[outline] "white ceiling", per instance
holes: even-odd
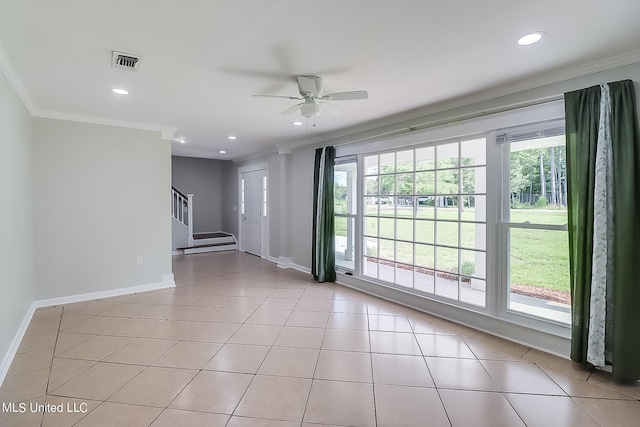
[[[640,51],[640,0],[480,0],[180,0],[0,0],[0,64],[34,115],[111,123],[125,122],[144,128],[176,128],[174,138],[186,137],[187,144],[172,143],[174,154],[197,157],[239,159],[295,144],[311,143],[386,117],[565,69]],[[250,97],[254,94],[297,95],[296,75],[317,75],[324,78],[324,93],[367,89],[370,99],[339,102],[348,111],[342,116],[320,115],[315,128],[295,127],[290,123],[299,117],[279,115],[296,101]],[[141,56],[142,60],[136,73],[110,67],[112,49]],[[547,32],[541,43],[526,47],[516,45],[517,37],[531,31]],[[116,86],[128,89],[129,96],[118,96],[109,91]],[[235,143],[225,139],[229,135],[237,136]]]

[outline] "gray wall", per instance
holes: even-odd
[[[32,118],[1,72],[0,73],[0,152],[0,271],[2,275],[0,282],[0,361],[4,358],[23,319],[35,297],[35,289],[33,272],[35,268],[33,255],[34,245],[33,235],[32,176]]]
[[[238,196],[239,191],[238,186],[238,169],[233,162],[224,162],[224,166],[222,170],[222,193],[221,216],[222,230],[226,232],[231,233],[238,237],[238,211],[239,207]]]
[[[171,254],[170,178],[171,166],[170,141],[161,140],[158,132],[131,129],[47,119],[35,119],[34,134],[35,228],[36,242],[36,280],[38,288],[38,300],[163,282],[163,275],[172,273]],[[136,266],[136,257],[143,257],[143,266]]]
[[[231,161],[173,156],[171,165],[172,175],[172,185],[185,194],[194,194],[194,232],[204,232],[227,231],[223,227],[223,204],[229,203],[223,196],[223,192],[227,191],[226,186],[230,183],[224,182],[225,172]]]
[[[313,216],[313,175],[315,152],[315,147],[302,147],[292,151],[291,168],[291,205],[293,211],[291,217],[291,241],[292,263],[308,268],[311,268],[311,260]]]
[[[314,151],[315,147],[323,145],[331,145],[337,142],[331,140],[324,143],[294,149],[292,153],[291,165],[291,201],[292,205],[291,220],[291,237],[292,259],[293,263],[303,267],[310,268],[311,264],[312,220],[312,198]],[[454,110],[437,113],[412,121],[415,123],[439,120],[493,108],[498,108],[561,94],[602,83],[627,79],[631,79],[635,82],[636,96],[637,102],[640,101],[640,63],[639,63],[579,77],[537,88],[528,90],[479,103],[458,108]],[[385,126],[384,131],[406,127],[406,124]],[[357,140],[367,132],[350,136],[353,140]],[[337,141],[343,145],[348,138]],[[640,121],[640,108],[638,112]]]

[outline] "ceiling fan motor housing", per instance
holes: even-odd
[[[298,76],[298,86],[300,94],[304,97],[310,96],[315,97],[320,97],[322,94],[322,89],[323,85],[322,78],[315,76]]]

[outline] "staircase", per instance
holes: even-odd
[[[184,194],[174,187],[172,187],[172,243],[174,255],[183,254],[185,255],[198,253],[233,250],[237,250],[237,240],[233,234],[221,232],[205,233],[193,233],[193,194]]]

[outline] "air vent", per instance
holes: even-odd
[[[139,65],[139,58],[130,54],[125,53],[121,52],[113,51],[112,62],[112,67],[119,68],[119,69],[136,70]]]

